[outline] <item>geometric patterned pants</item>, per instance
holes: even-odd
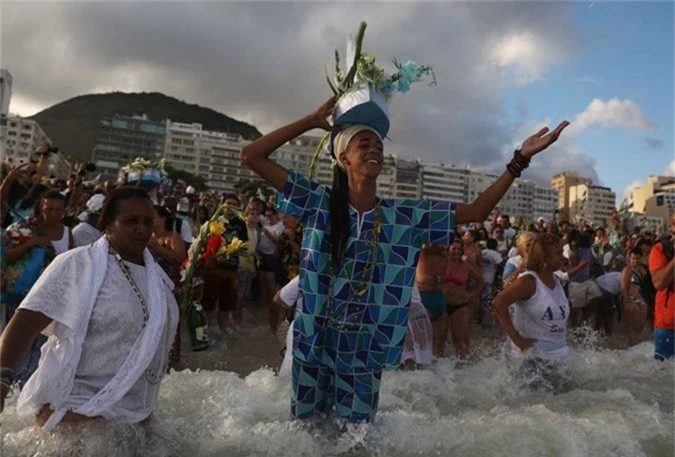
[[[337,372],[324,366],[308,365],[294,358],[292,366],[291,397],[291,420],[299,419],[304,420],[312,418],[316,413],[328,413],[334,406],[338,415],[354,423],[361,422],[373,422],[377,411],[380,383],[382,372],[346,373]]]

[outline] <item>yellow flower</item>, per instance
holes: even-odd
[[[226,243],[222,243],[215,255],[217,257],[221,257],[227,255],[228,246]]]
[[[237,250],[241,248],[243,244],[244,244],[242,240],[237,237],[233,237],[229,244],[232,250]]]
[[[231,242],[227,245],[227,249],[226,251],[229,257],[236,255],[241,251],[247,247],[247,243],[243,241],[236,237],[234,237]]]
[[[219,222],[211,222],[209,225],[209,229],[212,234],[220,236],[221,235],[226,231],[225,226]]]

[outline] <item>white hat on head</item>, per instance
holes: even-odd
[[[340,159],[340,154],[346,151],[350,141],[354,136],[363,131],[370,131],[376,134],[378,138],[382,141],[382,137],[378,131],[378,130],[370,126],[362,124],[357,124],[348,126],[339,132],[335,137],[333,144],[333,150],[335,158],[339,167],[344,170],[345,168]]]
[[[87,201],[86,205],[89,212],[96,212],[100,211],[102,207],[106,197],[102,194],[95,194]]]
[[[105,200],[105,196],[102,194],[95,194],[87,201],[86,206],[87,210],[82,212],[77,216],[79,220],[83,222],[87,220],[90,213],[98,213],[101,209]]]
[[[186,194],[191,195],[191,194],[195,194],[196,190],[193,186],[189,185],[186,189]]]

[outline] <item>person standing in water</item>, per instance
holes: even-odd
[[[521,372],[536,382],[549,381],[556,361],[569,356],[569,348],[566,343],[567,323],[570,312],[569,304],[559,279],[554,273],[559,270],[563,262],[563,247],[558,236],[545,233],[536,236],[530,244],[527,255],[527,270],[521,274],[511,286],[503,290],[493,301],[493,308],[498,319],[508,337],[505,347],[507,358],[521,362]],[[509,311],[510,305],[515,305],[512,317]]]
[[[352,422],[373,421],[376,415],[382,370],[398,368],[401,358],[419,251],[424,244],[451,244],[456,224],[484,220],[533,156],[554,143],[568,123],[564,122],[551,132],[544,128],[525,141],[503,174],[471,204],[417,200],[379,199],[376,194],[377,180],[383,165],[383,142],[379,131],[368,125],[348,125],[335,135],[331,150],[336,162],[333,168],[333,184],[331,188],[313,182],[297,171],[289,171],[269,157],[273,152],[294,138],[316,128],[334,130],[327,118],[332,115],[337,100],[332,97],[311,114],[263,136],[242,149],[242,161],[280,192],[277,201],[280,212],[298,217],[305,231],[302,248],[299,287],[304,303],[294,322],[290,419],[309,419],[320,413],[336,409],[338,415]]]

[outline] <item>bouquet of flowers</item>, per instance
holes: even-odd
[[[28,251],[22,258],[13,263],[2,262],[1,290],[3,294],[3,300],[9,303],[20,299],[27,293],[38,278],[46,265],[55,257],[56,253],[50,244],[46,249],[36,246]],[[37,220],[32,216],[27,221],[17,222],[10,225],[5,231],[3,243],[7,243],[8,247],[22,245],[30,241],[37,233]]]
[[[388,103],[396,92],[405,93],[409,91],[411,84],[421,81],[427,77],[431,78],[430,85],[436,85],[436,78],[432,67],[427,65],[419,65],[412,60],[402,63],[393,58],[394,72],[389,72],[376,63],[376,57],[374,53],[362,51],[362,45],[367,23],[361,22],[355,40],[349,42],[347,52],[347,63],[352,62],[345,74],[341,68],[339,51],[335,49],[335,77],[331,79],[325,67],[325,78],[337,99],[333,115],[333,121],[336,126],[360,123],[369,125],[377,130],[383,138],[387,136],[389,128]],[[332,141],[336,132],[327,133],[321,141],[311,162],[308,174],[312,177],[320,154]]]
[[[220,205],[216,210],[211,218],[202,225],[196,238],[188,251],[188,256],[182,266],[179,290],[181,295],[180,306],[181,312],[187,314],[193,351],[205,349],[209,345],[206,333],[206,319],[200,301],[201,297],[199,287],[202,282],[200,276],[206,269],[221,261],[228,260],[240,256],[255,256],[248,249],[248,244],[235,236],[229,238],[226,233],[229,222],[225,214],[244,219],[244,215],[238,208],[227,205]]]
[[[29,221],[11,224],[6,230],[5,234],[10,245],[21,245],[28,241],[33,237],[37,226],[36,218],[32,217],[27,220]]]

